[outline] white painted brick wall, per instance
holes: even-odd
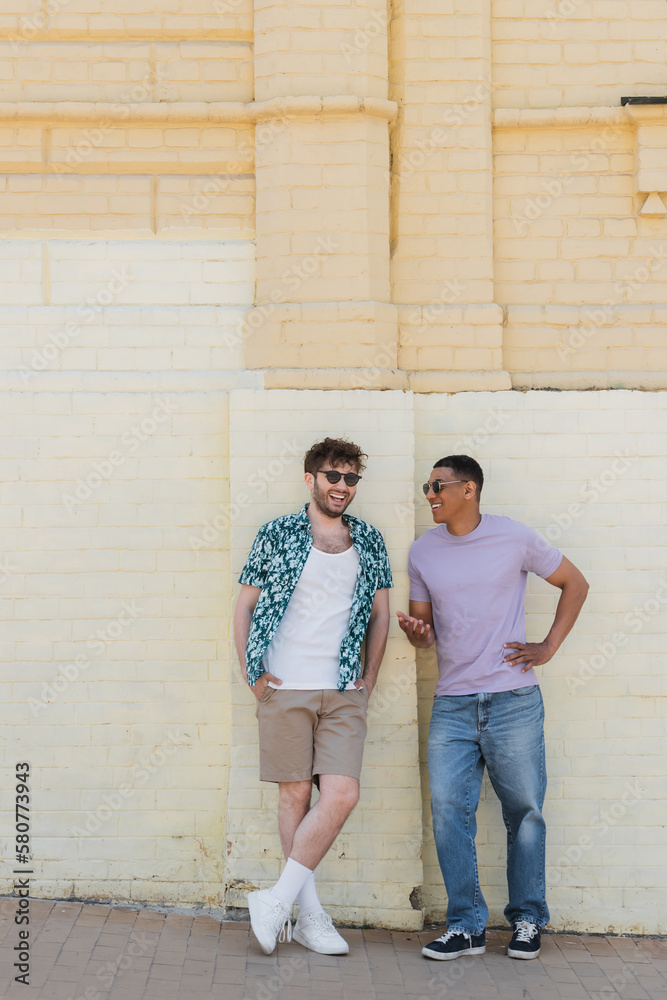
[[[355,511],[383,530],[395,571],[392,611],[407,602],[406,562],[417,503],[417,532],[430,525],[419,487],[434,460],[452,451],[471,451],[486,469],[485,509],[515,517],[538,528],[582,568],[592,585],[585,611],[562,651],[543,670],[549,761],[549,895],[554,928],[659,932],[665,929],[662,806],[664,795],[664,600],[667,594],[662,523],[665,470],[659,451],[665,428],[665,394],[634,392],[520,392],[414,396],[397,392],[152,392],[28,391],[3,396],[0,549],[2,559],[4,722],[12,736],[1,759],[5,779],[18,755],[30,758],[34,770],[35,854],[40,894],[242,905],[249,884],[267,884],[281,867],[275,820],[275,790],[258,783],[254,707],[230,656],[229,611],[238,571],[260,523],[301,506],[301,452],[320,435],[345,432],[371,455]],[[415,717],[419,705],[423,793],[429,792],[424,753],[434,674],[433,657],[419,657],[417,690],[411,650],[393,626],[378,693],[388,704],[372,715],[359,804],[318,875],[324,901],[339,918],[411,927],[419,917],[407,897],[422,880],[426,915],[441,918],[445,899],[426,811],[422,832]],[[504,899],[504,831],[496,798],[485,786],[478,841],[482,878],[494,921],[500,921]],[[70,514],[61,501],[106,458],[166,395],[174,409],[139,444]],[[543,637],[555,607],[556,592],[531,579],[527,600],[529,636]],[[79,654],[88,660],[60,691],[54,685]],[[627,474],[613,473],[617,451],[632,461]],[[155,769],[143,779],[142,761]],[[87,646],[101,629],[100,646]]]
[[[548,823],[548,896],[555,928],[645,931],[648,926],[665,926],[660,856],[664,853],[664,835],[659,817],[664,786],[664,686],[659,663],[665,652],[667,577],[661,510],[665,463],[652,457],[652,438],[667,431],[667,416],[663,394],[618,391],[579,393],[475,393],[415,397],[417,481],[424,481],[437,458],[462,451],[475,455],[485,471],[484,510],[516,518],[537,528],[582,569],[592,587],[583,613],[560,653],[540,670],[545,701],[549,784],[545,812]],[[496,797],[486,782],[479,812],[478,848],[484,889],[494,921],[501,921],[506,895],[504,870],[505,832]],[[549,629],[558,593],[536,577],[530,577],[526,601],[528,638],[541,639]],[[444,890],[427,821],[424,858],[427,911],[440,918],[444,911]],[[426,726],[435,674],[434,657],[424,657],[425,682],[421,691],[422,757],[426,758]],[[424,503],[417,518],[420,532],[432,525]],[[621,475],[616,474],[618,455],[626,455],[630,467]]]
[[[17,504],[22,511],[21,525],[2,528],[2,549],[12,569],[1,586],[7,616],[2,653],[13,684],[14,718],[5,700],[4,722],[13,735],[2,754],[6,790],[16,754],[32,762],[35,866],[40,893],[142,900],[218,901],[223,865],[224,814],[220,799],[228,777],[227,662],[218,655],[227,642],[227,622],[221,612],[228,571],[224,545],[200,555],[189,544],[190,531],[215,511],[226,490],[227,419],[225,394],[70,393],[32,394],[3,395],[3,431],[13,428],[23,455],[18,461],[21,480],[4,479],[10,511]],[[123,460],[98,485],[93,478],[94,465],[116,448]],[[90,497],[67,511],[61,496],[75,492],[77,480],[89,481]]]
[[[230,498],[240,507],[231,532],[232,579],[236,580],[258,527],[270,518],[299,509],[309,497],[303,482],[303,454],[313,442],[327,435],[351,437],[370,455],[352,512],[380,528],[395,559],[391,611],[407,606],[407,549],[412,538],[412,521],[399,508],[405,474],[412,475],[413,419],[411,395],[397,392],[232,392],[230,403]],[[319,868],[316,876],[322,901],[333,915],[341,920],[416,927],[421,917],[411,906],[409,895],[421,882],[419,799],[414,658],[393,621],[387,652],[369,710],[369,732],[365,749],[361,801]],[[270,884],[277,876],[283,863],[275,816],[277,789],[257,781],[258,758],[254,699],[242,684],[236,664],[232,673],[232,769],[228,805],[228,839],[230,847],[226,898],[228,905],[243,905],[247,889]]]
[[[23,385],[31,384],[35,374],[44,371],[212,371],[242,368],[243,322],[247,304],[253,301],[254,249],[248,241],[150,241],[19,241],[7,241],[1,247],[0,299],[5,306],[0,317],[0,369],[17,372]]]

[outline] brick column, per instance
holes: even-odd
[[[494,303],[492,191],[490,0],[444,0],[440,5],[427,0],[406,0],[392,22],[390,96],[400,103],[400,115],[392,140],[392,293],[399,310],[399,366],[410,371],[410,386],[418,391],[510,388],[509,376],[502,368],[502,309]]]
[[[246,363],[249,368],[266,369],[266,387],[351,388],[405,387],[405,378],[390,370],[397,366],[397,315],[389,295],[389,150],[388,125],[396,109],[387,99],[386,5],[378,0],[360,9],[349,0],[332,8],[324,2],[304,4],[255,0],[255,57],[257,220],[257,278],[255,307],[246,316]]]

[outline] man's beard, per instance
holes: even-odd
[[[312,500],[319,511],[326,516],[333,519],[338,519],[344,512],[351,501],[350,497],[344,507],[338,510],[331,510],[327,504],[327,494],[319,488],[317,482],[315,482],[312,493]]]

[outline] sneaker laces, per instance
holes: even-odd
[[[452,929],[447,931],[436,940],[446,944],[449,940],[455,936],[462,936],[465,938],[469,938],[472,936],[460,930]]]
[[[323,911],[312,915],[312,920],[318,924],[318,929],[325,933],[336,932],[330,915]]]
[[[529,943],[539,930],[536,925],[527,921],[519,921],[515,926],[515,931],[517,942]]]
[[[284,905],[279,899],[275,898],[275,902],[273,906],[272,923],[273,930],[277,933],[277,941],[282,942],[286,941],[289,943],[292,939],[292,926],[289,913]]]
[[[292,939],[292,925],[290,920],[288,916],[285,920],[281,927],[280,931],[277,938],[277,942],[285,942],[289,943]]]

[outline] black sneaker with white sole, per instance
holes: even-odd
[[[439,960],[452,960],[465,955],[474,956],[484,954],[485,950],[485,934],[484,930],[480,935],[470,935],[455,929],[446,932],[439,938],[422,948],[422,955],[428,958]]]
[[[512,937],[508,947],[508,957],[512,958],[529,960],[538,957],[541,947],[541,938],[540,931],[536,924],[524,920],[515,923]]]

